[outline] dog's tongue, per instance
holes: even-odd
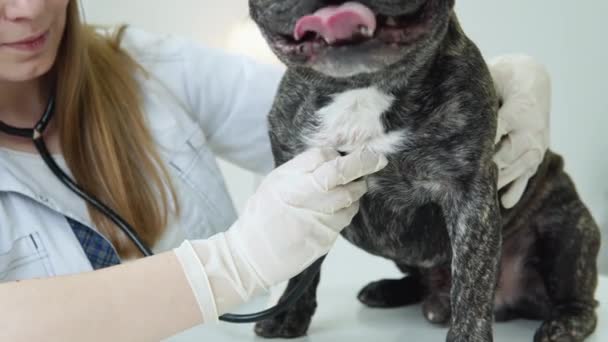
[[[347,2],[340,6],[331,6],[323,8],[311,15],[305,16],[301,18],[297,21],[294,33],[294,39],[299,40],[308,32],[316,33],[325,39],[328,43],[332,43],[336,41],[348,40],[360,34],[369,37],[373,36],[376,26],[376,19],[375,15],[368,7],[356,2]]]

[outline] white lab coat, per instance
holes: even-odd
[[[216,162],[216,157],[220,157],[252,171],[264,174],[272,168],[272,157],[266,127],[266,116],[271,106],[283,70],[273,66],[261,65],[243,57],[230,55],[176,37],[153,35],[130,27],[125,35],[124,46],[151,74],[151,78],[140,77],[148,123],[173,180],[182,210],[181,217],[173,217],[162,239],[152,248],[156,252],[165,251],[178,246],[184,239],[204,238],[227,229],[236,218],[236,212]],[[57,194],[45,193],[44,188],[18,164],[11,161],[11,152],[0,150],[0,282],[4,281],[72,274],[93,270],[65,217],[69,217],[93,228],[84,203],[77,196],[65,204],[56,199],[65,196],[76,196],[70,193]],[[66,166],[60,157],[60,165]],[[46,174],[46,179],[55,179]]]

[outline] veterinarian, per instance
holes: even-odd
[[[81,22],[77,0],[0,0],[0,119],[7,127],[32,128],[48,113],[54,113],[44,130],[43,140],[59,166],[81,186],[130,222],[145,244],[152,247],[155,256],[144,259],[129,239],[108,219],[67,188],[48,168],[30,139],[0,132],[0,282],[0,341],[157,341],[198,324],[217,322],[218,317],[276,284],[297,274],[327,252],[358,210],[358,199],[367,191],[365,183],[353,181],[384,168],[387,159],[364,148],[344,157],[331,150],[309,150],[274,171],[264,118],[271,105],[282,71],[175,38],[154,36],[131,28],[112,33],[96,31]],[[526,57],[503,57],[490,64],[502,100],[496,159],[500,172],[501,201],[506,208],[515,205],[540,162],[548,145],[549,81],[543,68]],[[214,158],[220,157],[266,177],[238,218]]]

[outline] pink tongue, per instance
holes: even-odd
[[[299,40],[308,32],[316,33],[323,37],[329,44],[341,40],[347,40],[353,37],[357,32],[367,36],[372,36],[376,28],[376,19],[375,15],[368,7],[356,2],[347,2],[340,6],[331,6],[320,9],[312,15],[304,16],[297,21],[294,33],[294,39]]]

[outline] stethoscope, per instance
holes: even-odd
[[[153,255],[152,251],[145,245],[132,227],[113,210],[78,186],[57,164],[49,152],[45,143],[43,136],[45,130],[53,116],[55,107],[55,97],[51,96],[46,106],[44,113],[32,129],[14,127],[6,124],[0,120],[0,132],[15,136],[26,138],[31,138],[37,150],[45,163],[59,180],[71,190],[98,210],[119,227],[146,257]],[[306,272],[302,273],[301,278],[297,285],[276,305],[266,310],[260,312],[249,314],[226,314],[221,316],[220,320],[232,323],[253,323],[274,317],[288,310],[304,293],[306,289],[312,282],[319,271],[323,259],[318,259]]]

